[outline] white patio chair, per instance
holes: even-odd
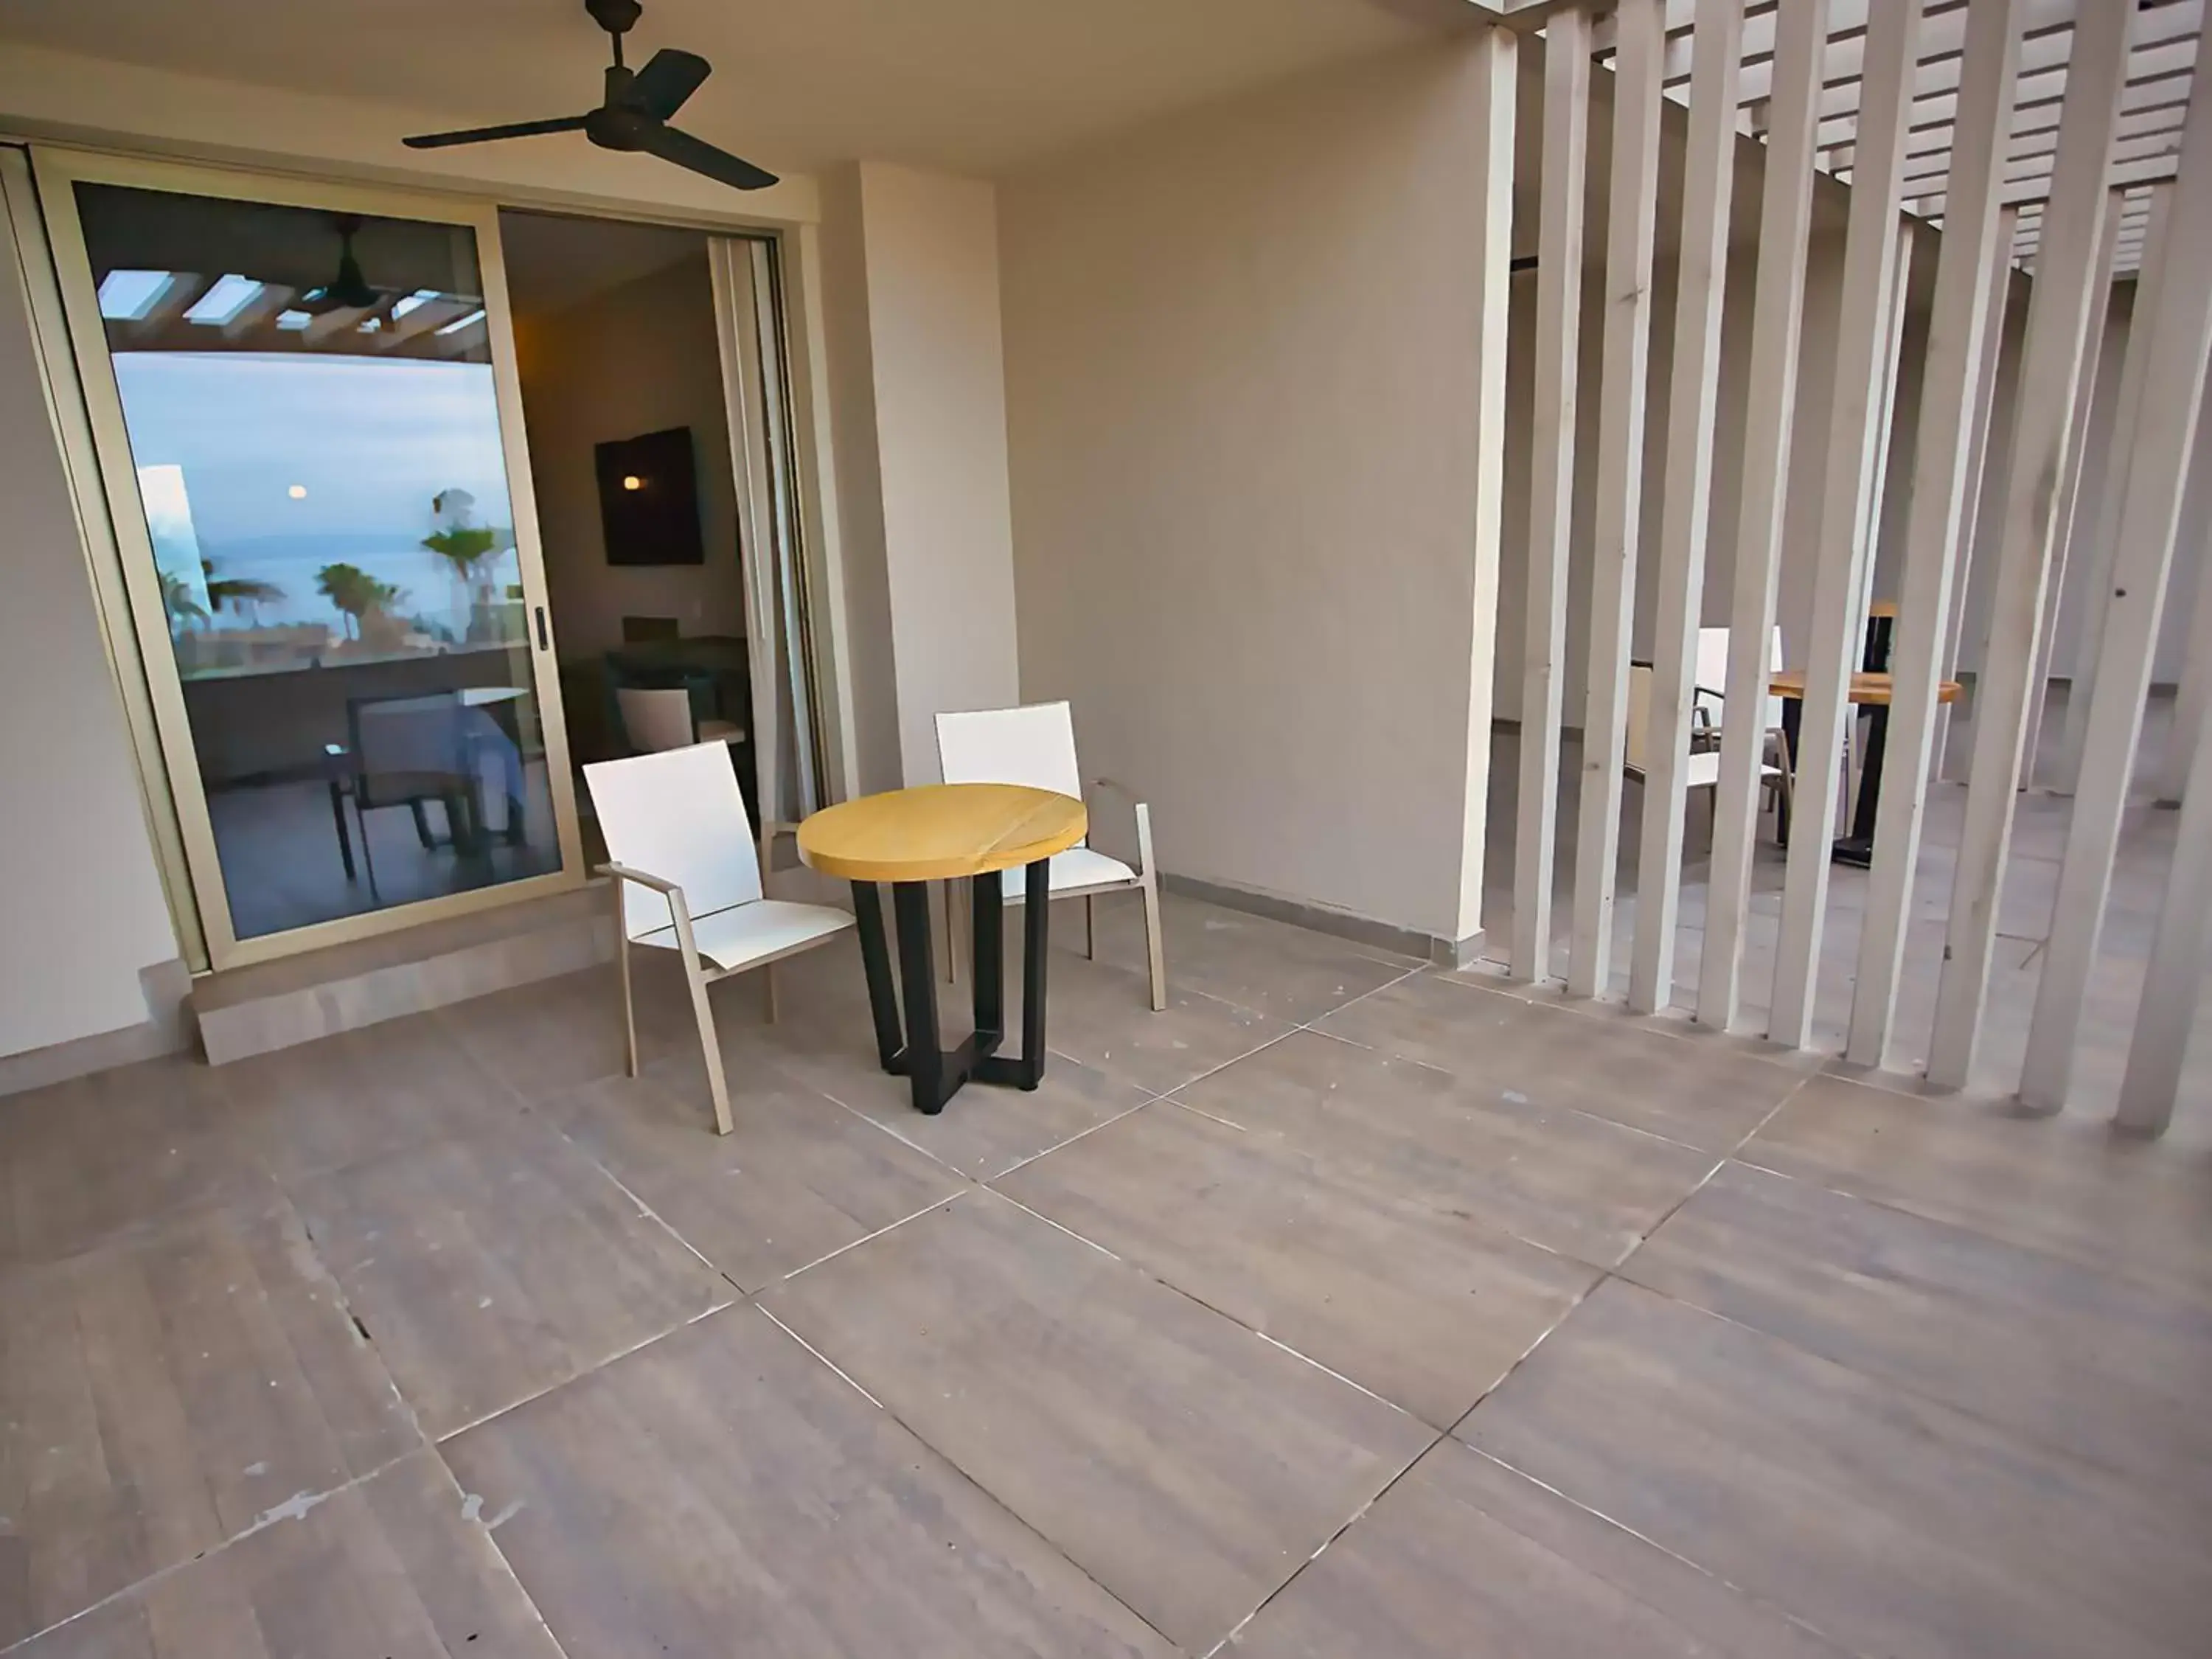
[[[612,878],[628,1073],[639,1072],[629,952],[636,945],[677,951],[681,957],[703,1048],[717,1129],[726,1135],[733,1125],[708,994],[709,984],[749,969],[763,969],[769,1019],[776,1016],[773,962],[824,943],[855,924],[850,914],[826,907],[764,897],[756,839],[726,745],[708,743],[588,765],[583,769],[610,860],[599,872]]]
[[[1624,751],[1625,771],[1642,787],[1646,781],[1650,752],[1653,669],[1642,665],[1630,666]],[[1718,750],[1693,748],[1683,757],[1685,792],[1710,787],[1716,792],[1712,805],[1716,807],[1721,760]],[[1759,781],[1766,793],[1786,800],[1790,780],[1782,768],[1762,761]]]
[[[1698,636],[1695,669],[1692,742],[1707,743],[1719,736],[1723,724],[1730,632],[1728,627],[1700,627]],[[1762,759],[1780,773],[1779,789],[1786,808],[1792,793],[1794,771],[1784,725],[1784,699],[1770,695],[1761,702]],[[1778,624],[1771,629],[1767,668],[1771,673],[1784,668],[1783,632]]]
[[[1080,799],[1085,795],[1068,702],[1063,702],[1000,709],[938,714],[936,728],[942,775],[947,783],[992,782],[1026,785]],[[1167,1006],[1158,893],[1147,804],[1134,800],[1127,790],[1104,777],[1091,782],[1123,798],[1133,809],[1139,863],[1136,869],[1082,842],[1049,860],[1050,892],[1054,897],[1082,896],[1085,900],[1086,954],[1095,958],[1093,901],[1098,893],[1134,889],[1143,895],[1147,940],[1151,1006],[1158,1012]],[[1024,902],[1024,872],[1012,868],[1002,876],[1006,902]]]

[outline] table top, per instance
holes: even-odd
[[[925,785],[866,796],[820,811],[800,824],[796,836],[803,862],[824,874],[854,881],[907,882],[951,879],[1025,865],[1074,846],[1087,831],[1087,813],[1081,800],[1025,786],[999,784]]]
[[[1852,674],[1849,698],[1851,703],[1887,706],[1892,702],[1893,678],[1889,673],[1858,672]],[[1770,676],[1769,690],[1771,696],[1801,700],[1805,693],[1805,672],[1801,670],[1777,670]],[[1939,702],[1948,703],[1956,701],[1963,692],[1961,684],[1954,680],[1940,681],[1937,690]]]

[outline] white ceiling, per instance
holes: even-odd
[[[715,69],[678,125],[776,167],[799,168],[854,157],[902,161],[982,174],[1008,172],[1125,125],[1308,69],[1419,40],[1434,33],[1389,0],[650,0],[626,47],[634,65],[667,45],[703,54]],[[9,0],[0,9],[0,38],[292,90],[350,94],[449,112],[459,125],[577,112],[598,102],[607,40],[574,0]],[[582,147],[578,134],[514,142]]]
[[[702,233],[686,229],[504,210],[500,212],[500,235],[512,309],[523,317],[552,313],[688,258],[703,258],[707,240]]]

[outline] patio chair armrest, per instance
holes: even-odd
[[[681,901],[683,890],[678,884],[619,863],[610,862],[599,867],[597,873],[606,875],[617,880],[634,883],[655,890],[672,899]]]
[[[1135,822],[1139,848],[1139,874],[1152,868],[1153,858],[1148,803],[1138,799],[1132,790],[1111,778],[1102,775],[1091,779],[1091,786],[1117,796],[1132,809]]]

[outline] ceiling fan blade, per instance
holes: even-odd
[[[740,190],[756,190],[778,183],[776,176],[721,149],[675,129],[659,125],[643,139],[641,148],[655,155]]]
[[[631,83],[629,100],[663,122],[672,117],[711,73],[711,66],[704,58],[680,50],[661,49],[638,71]]]
[[[551,133],[580,131],[585,127],[586,117],[581,114],[481,128],[407,137],[401,142],[409,148],[432,149]]]

